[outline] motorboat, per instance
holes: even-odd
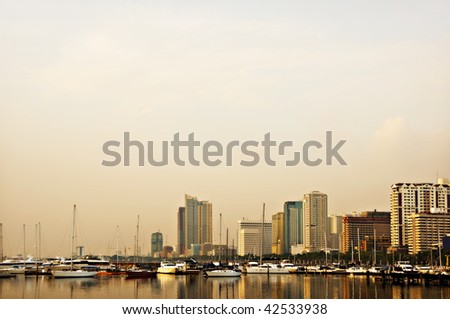
[[[364,268],[360,266],[352,266],[348,268],[347,267],[346,272],[349,274],[357,275],[366,274],[367,272],[368,271]]]
[[[181,268],[176,264],[172,262],[166,261],[161,261],[160,267],[158,267],[157,272],[159,274],[178,274],[181,272]]]
[[[277,264],[267,263],[260,265],[250,265],[250,262],[248,267],[245,268],[245,272],[248,274],[288,274],[290,273],[289,268],[283,268],[281,265]]]
[[[368,273],[372,275],[381,274],[383,272],[384,268],[381,266],[373,266],[368,269]]]
[[[12,273],[10,273],[12,272],[8,269],[0,269],[0,278],[9,278],[14,277],[17,275]]]
[[[126,279],[145,278],[155,277],[156,275],[156,271],[148,269],[133,268],[128,270],[127,270],[124,275]]]

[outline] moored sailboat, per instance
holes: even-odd
[[[93,277],[97,275],[97,271],[94,269],[87,269],[89,270],[82,269],[78,269],[74,268],[74,264],[73,263],[74,259],[74,255],[73,253],[74,249],[75,231],[76,204],[74,205],[73,216],[72,229],[71,252],[71,257],[70,268],[65,270],[53,270],[51,275],[55,278],[88,278]]]
[[[156,276],[156,271],[153,270],[140,268],[138,265],[139,249],[139,216],[138,214],[137,221],[136,238],[135,247],[136,247],[135,251],[135,255],[134,266],[126,271],[125,274],[125,278],[127,279],[144,278],[148,278]]]

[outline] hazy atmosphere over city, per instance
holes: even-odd
[[[116,225],[120,228],[120,246],[132,250],[138,214],[144,250],[149,250],[150,233],[160,230],[164,236],[164,245],[176,245],[177,210],[188,194],[213,203],[213,240],[218,243],[220,213],[223,217],[223,229],[229,228],[230,239],[235,238],[238,219],[260,219],[264,202],[268,221],[272,214],[281,211],[285,201],[302,199],[303,194],[316,190],[328,194],[328,215],[373,209],[389,211],[390,185],[399,182],[435,182],[438,177],[450,177],[450,1],[348,1],[343,5],[336,2],[272,1],[220,2],[198,1],[161,3],[141,1],[98,1],[86,4],[62,1],[20,1],[0,4],[0,219],[3,225],[4,255],[23,253],[22,226],[26,225],[26,253],[32,255],[35,250],[35,224],[41,223],[44,255],[70,255],[69,237],[73,205],[77,204],[78,240],[92,254],[114,253]],[[291,155],[309,141],[318,141],[325,146],[321,149],[311,148],[310,157],[324,159],[320,165],[308,166],[302,161],[293,166],[286,166],[286,158],[272,153],[277,165],[271,166],[264,161],[264,148],[258,148],[260,162],[252,167],[238,165],[242,154],[237,149],[232,165],[211,166],[190,164],[184,151],[185,167],[175,164],[170,143],[177,132],[183,141],[193,132],[200,143],[215,140],[225,146],[232,141],[262,141],[268,132],[274,142],[292,141]],[[131,165],[104,166],[101,161],[112,159],[103,150],[104,142],[115,140],[123,144],[125,132],[129,132],[131,139],[142,142],[153,141],[157,159],[161,155],[162,141],[169,141],[169,162],[167,166],[139,165],[137,148],[131,148]],[[330,166],[325,163],[326,131],[332,131],[334,145],[346,139],[339,151],[347,166],[334,159]],[[197,147],[195,157],[202,159],[202,147]]]

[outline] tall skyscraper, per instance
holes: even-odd
[[[284,212],[279,212],[272,215],[272,253],[274,254],[278,254],[278,255],[283,253],[284,241]]]
[[[294,245],[303,244],[303,205],[302,201],[289,201],[284,203],[284,236],[283,253],[291,253],[291,247]]]
[[[418,183],[398,183],[392,185],[390,197],[391,203],[391,245],[395,248],[406,248],[413,245],[412,220],[412,214],[430,213],[434,210],[439,210],[443,213],[450,214],[450,186],[446,184]]]
[[[178,216],[177,243],[177,251],[179,255],[184,255],[186,247],[185,242],[185,230],[186,224],[185,219],[185,207],[179,207],[178,212]]]
[[[239,220],[238,223],[238,255],[243,256],[250,254],[260,256],[261,248],[261,242],[263,254],[271,254],[272,238],[272,222],[267,222],[257,221]]]
[[[178,213],[178,228],[179,254],[188,254],[188,250],[190,250],[192,245],[212,244],[212,204],[207,201],[198,201],[197,197],[194,197],[189,195],[185,195],[185,207],[180,207]]]
[[[312,192],[304,195],[303,204],[303,212],[304,228],[303,243],[304,247],[307,252],[314,252],[326,249],[326,240],[325,242],[327,227],[327,195],[317,191]]]
[[[328,216],[328,220],[327,229],[328,227],[327,234],[328,238],[327,247],[334,250],[340,250],[342,251],[343,244],[342,229],[342,220],[343,216],[341,215],[333,215],[329,217]]]
[[[154,257],[159,257],[159,256],[163,249],[163,235],[159,231],[151,234],[151,256]]]

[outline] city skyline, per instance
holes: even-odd
[[[449,1],[440,0],[431,2],[412,1],[364,3],[354,0],[345,3],[290,1],[281,4],[264,1],[235,2],[216,4],[199,1],[162,3],[99,1],[94,3],[9,3],[0,9],[0,88],[0,144],[3,150],[0,160],[0,216],[5,254],[14,255],[23,252],[23,223],[26,227],[26,250],[30,255],[35,253],[35,225],[40,222],[45,255],[69,255],[68,235],[73,205],[77,205],[78,240],[84,244],[86,253],[104,254],[115,250],[117,225],[120,233],[119,245],[131,252],[136,231],[136,216],[140,215],[143,250],[150,251],[150,235],[160,229],[166,245],[177,246],[177,211],[184,203],[184,194],[193,194],[214,204],[211,240],[218,243],[220,213],[224,232],[228,228],[235,239],[236,221],[243,218],[260,219],[262,203],[266,203],[267,221],[273,213],[284,211],[284,202],[302,200],[304,194],[317,190],[328,195],[328,215],[354,211],[389,210],[391,185],[402,182],[429,183],[440,177],[450,177],[450,90],[450,38]],[[193,132],[198,142],[217,141],[228,148],[234,142],[257,141],[261,146],[266,134],[279,143],[271,156],[277,166],[266,165],[264,149],[257,149],[261,162],[250,168],[238,164],[246,155],[238,149],[232,153],[233,165],[226,166],[226,157],[218,167],[168,164],[162,167],[137,165],[136,149],[132,150],[131,165],[104,166],[103,145],[109,141],[122,141],[126,131],[134,141],[154,141],[154,160],[161,161],[161,142],[172,140],[177,132],[183,141]],[[322,159],[327,148],[327,132],[332,132],[334,145],[345,139],[339,153],[347,164],[308,166],[301,157],[299,166],[287,166],[285,161],[309,141],[318,141],[323,147],[309,148],[309,160]],[[295,149],[278,147],[281,141],[292,141]]]

